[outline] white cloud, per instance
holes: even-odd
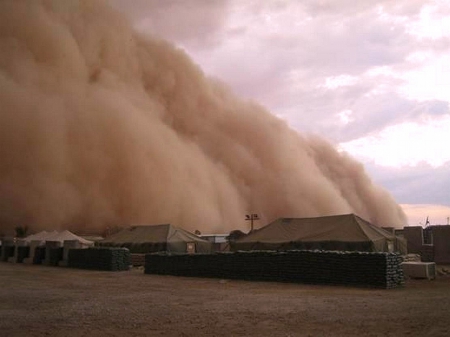
[[[345,86],[351,86],[357,83],[358,79],[358,77],[349,75],[347,74],[342,74],[342,75],[326,77],[325,79],[325,83],[320,86],[327,88],[328,89],[334,89]]]
[[[432,2],[422,7],[418,20],[416,20],[408,24],[408,32],[420,38],[427,38],[438,39],[445,36],[448,36],[450,31],[450,3],[447,1],[432,1]]]
[[[412,226],[417,226],[421,225],[424,226],[428,217],[431,225],[444,225],[449,224],[450,211],[450,207],[441,205],[419,204],[402,204],[400,205],[406,214],[408,219],[408,224]]]
[[[450,160],[450,131],[450,116],[447,115],[440,118],[424,120],[421,124],[409,122],[387,127],[375,136],[370,136],[339,144],[340,148],[357,157],[368,158],[372,160],[378,165],[395,167],[408,166],[414,166],[421,162],[425,162],[434,167],[442,165]]]
[[[435,55],[426,57],[422,54],[423,60],[423,66],[416,69],[405,72],[402,76],[405,81],[405,84],[399,88],[399,92],[408,98],[422,101],[436,99],[448,101],[450,100],[450,55]]]
[[[348,109],[347,109],[338,113],[337,115],[341,123],[345,125],[350,123],[354,120],[351,115],[352,115],[353,111]]]

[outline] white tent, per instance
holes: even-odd
[[[61,243],[61,245],[64,244],[64,241],[77,241],[84,245],[90,246],[94,245],[94,242],[85,239],[72,233],[68,229],[60,232],[54,231],[51,232],[43,231],[29,236],[23,239],[29,243],[32,241],[41,241],[41,245],[47,241],[56,241]]]

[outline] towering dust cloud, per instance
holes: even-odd
[[[223,86],[208,80],[183,52],[166,42],[140,35],[117,13],[102,3],[90,1],[6,1],[0,1],[0,232],[9,231],[17,225],[27,225],[34,230],[59,228],[100,229],[113,225],[170,223],[191,230],[223,232],[248,226],[243,219],[247,212],[259,213],[263,225],[277,217],[300,217],[328,215],[353,212],[379,225],[401,226],[406,221],[403,212],[386,191],[372,184],[362,166],[322,139],[301,136],[256,104],[238,99]]]

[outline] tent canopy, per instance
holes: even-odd
[[[94,243],[79,236],[78,236],[67,230],[65,230],[60,232],[56,231],[48,232],[44,231],[34,234],[27,236],[24,240],[28,242],[35,241],[41,241],[42,243],[46,241],[58,241],[62,244],[68,240],[75,240],[79,242],[84,245],[93,245]]]
[[[301,249],[346,250],[385,252],[390,251],[399,251],[406,254],[406,244],[402,243],[401,240],[394,235],[374,225],[354,214],[339,215],[310,218],[280,218],[262,228],[251,233],[244,237],[237,240],[232,246],[232,250],[278,250]]]
[[[145,253],[163,251],[182,253],[188,252],[191,246],[197,252],[210,252],[212,248],[211,243],[183,229],[174,226],[170,224],[161,224],[159,225],[149,225],[133,226],[125,229],[104,239],[97,244],[101,246],[117,246],[129,248],[131,252],[138,253]]]

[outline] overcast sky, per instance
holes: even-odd
[[[330,0],[277,1],[225,0],[109,0],[118,8],[129,16],[136,27],[145,34],[160,36],[183,48],[208,76],[217,78],[228,84],[239,96],[257,101],[300,133],[313,133],[321,135],[362,162],[375,182],[387,188],[406,211],[412,225],[423,223],[428,215],[432,224],[446,224],[450,215],[450,17],[450,0],[380,0],[376,1]]]

